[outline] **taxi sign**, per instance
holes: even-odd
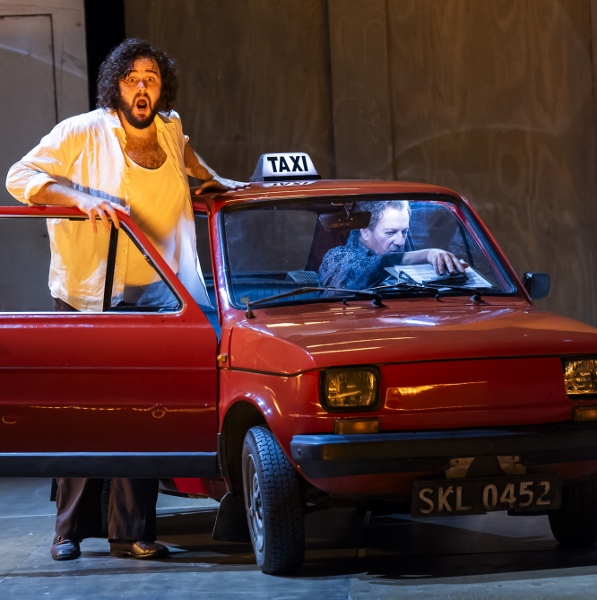
[[[291,153],[270,153],[261,155],[257,163],[256,169],[250,179],[251,182],[264,181],[299,181],[320,179],[320,175],[317,172],[309,155],[302,152],[295,152]]]

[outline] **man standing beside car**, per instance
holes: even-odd
[[[101,65],[98,80],[98,109],[61,122],[32,150],[9,170],[6,187],[17,200],[31,204],[75,206],[89,216],[90,223],[75,221],[48,224],[51,250],[49,285],[56,310],[101,310],[105,275],[105,259],[110,221],[119,229],[119,214],[130,214],[190,291],[201,290],[203,283],[197,259],[194,224],[187,174],[202,181],[201,189],[236,189],[247,185],[218,176],[195,152],[183,132],[179,116],[173,110],[178,85],[175,63],[169,56],[144,40],[128,39],[115,48]],[[108,517],[108,535],[112,555],[139,558],[159,558],[169,554],[165,546],[155,543],[156,523],[157,479],[112,479]],[[58,479],[56,534],[51,550],[52,559],[68,560],[80,557],[80,543],[84,538],[99,535],[101,479]],[[113,307],[123,300],[127,281],[126,255],[116,261]],[[98,231],[97,218],[104,224]]]

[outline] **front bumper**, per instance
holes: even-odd
[[[327,434],[297,435],[292,438],[290,446],[292,458],[308,478],[328,478],[387,473],[441,471],[447,470],[450,466],[450,460],[463,457],[519,456],[522,463],[527,467],[550,464],[578,462],[597,459],[597,423],[564,422],[552,424],[478,429],[345,435]]]

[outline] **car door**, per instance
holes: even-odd
[[[118,243],[127,243],[129,252],[139,252],[168,292],[171,301],[162,307],[143,308],[124,306],[96,312],[55,311],[47,285],[50,255],[46,219],[81,218],[77,210],[45,207],[0,207],[0,428],[0,475],[101,476],[214,476],[216,472],[216,362],[217,340],[213,325],[132,220],[124,217]]]

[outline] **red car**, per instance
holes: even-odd
[[[529,272],[520,280],[467,200],[449,189],[405,182],[318,180],[309,157],[297,153],[262,157],[249,189],[194,197],[200,259],[211,306],[198,305],[135,224],[126,217],[115,244],[126,244],[130,252],[141,252],[164,286],[164,302],[157,306],[110,305],[112,253],[106,243],[106,299],[103,312],[54,313],[46,283],[49,257],[46,220],[84,219],[76,209],[48,207],[0,207],[0,235],[6,257],[15,238],[29,238],[31,251],[12,256],[1,274],[0,301],[0,476],[145,476],[173,478],[177,491],[202,494],[222,501],[213,536],[240,541],[249,531],[259,566],[267,573],[297,572],[304,558],[304,513],[347,504],[409,512],[416,517],[478,514],[502,509],[514,514],[548,514],[554,537],[565,546],[582,546],[597,543],[597,329],[535,308],[532,301],[549,293],[549,277]],[[455,256],[465,273],[441,279],[424,257],[431,248]],[[371,221],[389,202],[401,208],[401,225],[380,233]],[[362,250],[365,237],[403,237],[388,253]],[[374,262],[378,271],[375,276],[358,279]]]

